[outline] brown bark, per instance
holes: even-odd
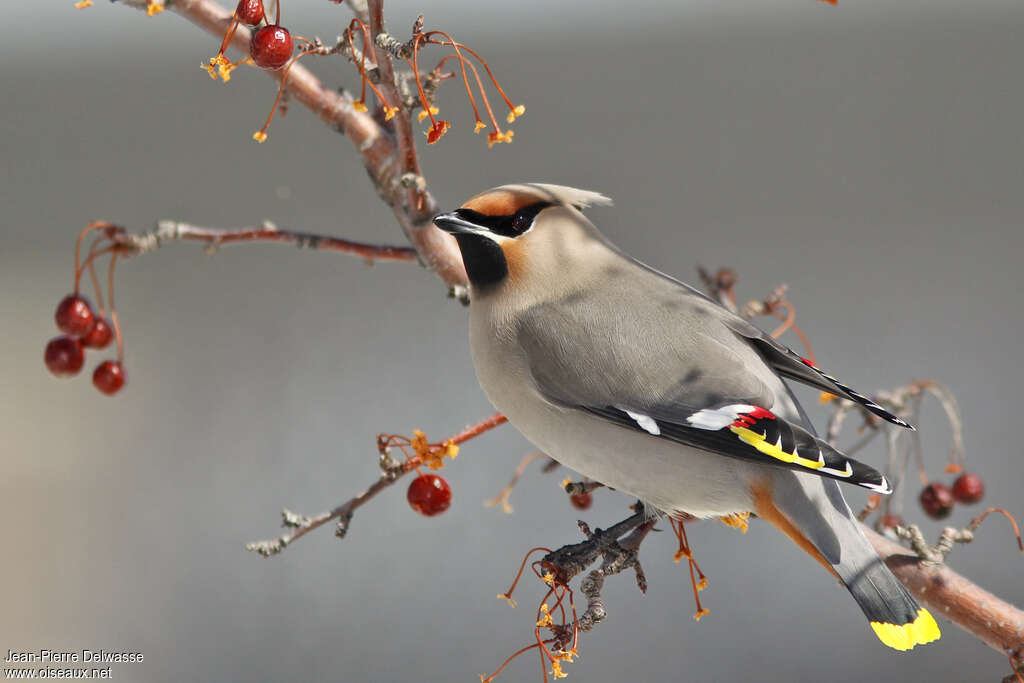
[[[1024,652],[1024,611],[992,594],[954,571],[945,564],[931,563],[914,555],[905,547],[878,534],[862,524],[862,529],[891,570],[921,602],[933,611],[936,616],[944,617],[962,629],[972,634],[1003,655],[1010,653],[1018,660]]]

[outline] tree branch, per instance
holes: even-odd
[[[422,263],[435,272],[455,292],[464,296],[467,280],[459,251],[452,238],[438,230],[429,222],[437,207],[420,172],[410,114],[399,93],[390,54],[375,48],[382,90],[389,100],[403,108],[396,117],[394,137],[369,115],[352,109],[352,98],[326,88],[312,73],[297,63],[288,72],[287,90],[293,98],[319,117],[326,125],[348,136],[359,153],[379,195],[390,207]],[[1017,662],[1024,651],[1024,612],[979,587],[948,568],[908,554],[906,549],[862,525],[866,534],[891,569],[924,604]],[[293,529],[276,540],[250,544],[248,548],[266,556],[277,553],[289,543],[333,519],[339,519],[339,535],[343,535],[352,512],[420,463],[397,463],[382,453],[382,476],[362,493],[325,513],[309,518],[284,511],[284,524]],[[411,255],[400,247],[382,247],[261,228],[224,233],[188,226],[182,239],[196,239],[213,244],[248,239],[310,244],[379,259],[406,260]],[[174,0],[167,8],[216,36],[224,35],[231,13],[210,0]],[[721,272],[713,276],[701,273],[714,296],[732,310],[736,310],[731,273]],[[373,38],[383,32],[382,0],[368,0],[367,7]],[[231,45],[247,54],[251,31],[240,26]],[[503,416],[495,415],[487,428],[475,427],[450,440],[465,439],[505,421]],[[146,0],[122,0],[127,5],[145,9]],[[281,80],[281,71],[268,71],[270,77]]]
[[[287,90],[293,98],[319,117],[325,124],[349,137],[361,157],[379,196],[392,207],[396,219],[424,265],[438,275],[454,294],[465,300],[467,280],[460,253],[454,240],[429,222],[436,210],[436,204],[426,188],[413,152],[411,164],[407,148],[415,148],[410,115],[404,108],[395,118],[398,141],[368,114],[353,109],[351,98],[325,87],[322,82],[301,64],[294,64],[288,72]],[[169,9],[215,36],[223,36],[230,21],[231,13],[211,0],[174,0]],[[384,91],[396,103],[401,104],[401,98],[397,96],[389,56],[385,55],[380,64]],[[247,55],[251,33],[245,26],[239,26],[230,44]],[[145,10],[146,0],[121,0],[124,4]],[[265,71],[276,80],[281,81],[283,71]],[[382,4],[378,0],[370,5],[379,12]]]
[[[268,222],[258,227],[248,227],[231,230],[212,229],[174,221],[159,221],[155,231],[141,234],[114,231],[110,236],[111,242],[133,254],[143,254],[163,246],[168,242],[189,240],[206,243],[211,251],[225,245],[252,242],[265,242],[289,244],[301,248],[339,252],[358,256],[369,262],[386,261],[417,263],[417,253],[412,247],[374,245],[322,235],[284,230]]]
[[[861,528],[879,554],[893,572],[922,603],[1004,655],[1009,654],[1019,661],[1024,654],[1024,611],[1003,600],[973,583],[944,564],[937,564],[913,555],[903,546],[880,535],[862,523]]]
[[[282,510],[282,526],[292,529],[275,539],[247,543],[246,549],[267,557],[278,554],[291,543],[331,520],[338,520],[335,534],[341,539],[345,536],[354,511],[366,503],[407,473],[442,457],[439,453],[446,451],[449,445],[456,446],[483,433],[503,424],[508,420],[504,415],[497,413],[474,424],[440,443],[428,444],[422,434],[418,434],[419,440],[382,434],[378,436],[379,463],[381,470],[381,476],[363,492],[330,510],[311,517],[297,514],[287,509]],[[405,452],[407,447],[414,451],[415,455],[407,457],[403,462],[392,458],[390,452],[394,445]]]

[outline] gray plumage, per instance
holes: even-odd
[[[759,510],[796,540],[804,538],[850,589],[871,620],[911,627],[918,616],[918,605],[881,563],[859,528],[835,481],[819,475],[850,480],[886,493],[889,487],[881,475],[817,440],[782,377],[793,378],[852,399],[897,424],[906,424],[773,341],[757,328],[687,286],[628,257],[609,243],[580,211],[604,199],[594,194],[548,184],[501,187],[469,200],[460,210],[436,218],[437,224],[456,235],[471,275],[470,335],[473,357],[480,383],[490,400],[526,437],[555,459],[587,476],[640,499],[669,515],[683,513],[705,518]],[[929,636],[912,635],[892,647],[911,646]]]

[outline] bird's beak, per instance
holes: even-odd
[[[440,229],[453,234],[462,233],[480,232],[483,228],[457,215],[457,211],[438,215],[433,220],[434,224]]]

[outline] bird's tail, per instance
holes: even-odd
[[[885,645],[898,650],[909,650],[917,645],[932,642],[941,636],[933,616],[919,604],[882,561],[858,526],[835,481],[801,473],[784,472],[773,477],[773,486],[754,489],[755,510],[759,516],[774,524],[843,582],[868,618],[875,633]]]

